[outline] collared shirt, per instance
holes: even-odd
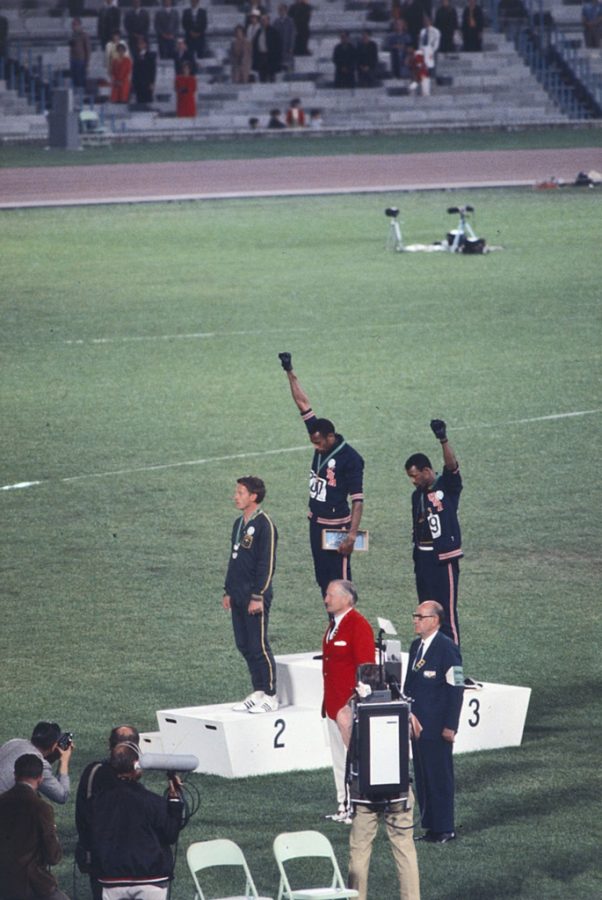
[[[332,640],[336,633],[343,618],[350,612],[353,607],[350,608],[341,613],[333,618],[333,622],[327,636],[327,641]]]

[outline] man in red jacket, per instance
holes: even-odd
[[[357,666],[375,661],[375,648],[373,631],[369,623],[355,608],[358,598],[357,592],[351,581],[335,580],[328,585],[324,602],[331,621],[323,639],[322,647],[324,694],[322,714],[327,720],[333,763],[333,770],[337,792],[338,811],[327,818],[347,824],[351,823],[344,782],[346,753],[351,738],[352,722],[352,713],[348,702],[354,691],[357,680]]]

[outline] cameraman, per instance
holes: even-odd
[[[60,804],[66,803],[70,793],[69,764],[74,745],[69,734],[64,736],[58,723],[52,723],[41,721],[35,727],[30,740],[16,738],[8,741],[0,747],[0,795],[15,785],[14,769],[15,761],[24,754],[32,754],[39,757],[43,763],[43,775],[39,791],[49,799]],[[51,764],[57,760],[59,761],[57,775],[53,773]]]
[[[168,777],[169,785],[167,798],[154,794],[139,783],[142,772],[139,762],[140,752],[136,745],[128,742],[116,745],[111,752],[110,765],[116,776],[114,784],[93,796],[91,825],[92,869],[103,890],[102,900],[165,900],[173,873],[174,860],[170,845],[176,842],[179,832],[183,826],[183,804],[180,791],[181,783],[177,777]]]
[[[75,854],[77,864],[81,872],[89,874],[93,900],[102,900],[102,888],[91,871],[92,820],[94,797],[102,791],[115,786],[117,779],[117,774],[111,765],[109,756],[103,760],[99,760],[88,764],[81,775],[76,796],[75,818],[78,837]],[[139,742],[139,732],[134,726],[125,724],[113,728],[109,736],[109,754],[118,744],[128,742],[138,748]]]

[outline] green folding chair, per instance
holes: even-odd
[[[275,838],[273,848],[280,875],[278,900],[348,900],[359,896],[358,891],[345,886],[331,843],[327,837],[316,831],[300,831],[289,833],[282,833]],[[284,864],[289,861],[300,858],[323,858],[329,860],[332,866],[332,877],[330,886],[292,889]]]
[[[189,846],[186,855],[188,864],[196,889],[195,900],[207,900],[199,882],[198,873],[206,869],[222,866],[242,867],[245,882],[245,893],[234,896],[215,898],[212,900],[273,900],[273,898],[259,896],[243,852],[236,843],[228,839],[216,839],[211,841],[195,842]]]

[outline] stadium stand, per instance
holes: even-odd
[[[300,97],[306,110],[320,109],[325,132],[365,132],[561,124],[602,115],[602,62],[600,52],[583,47],[579,5],[553,0],[545,0],[545,13],[533,13],[533,1],[503,7],[484,5],[488,11],[483,53],[438,55],[437,82],[428,98],[410,93],[407,83],[390,78],[388,53],[380,50],[378,87],[337,91],[333,86],[332,52],[342,27],[350,31],[355,41],[367,24],[381,48],[389,23],[374,16],[374,4],[352,0],[331,0],[315,5],[311,23],[310,56],[296,58],[294,73],[279,76],[274,84],[233,85],[227,55],[234,27],[245,18],[240,8],[222,1],[209,6],[208,55],[199,61],[197,118],[176,119],[173,65],[170,60],[159,60],[154,103],[149,111],[109,103],[104,58],[96,37],[96,0],[86,0],[82,21],[94,44],[81,124],[85,142],[106,134],[119,141],[155,136],[174,139],[249,131],[249,118],[258,118],[260,130],[266,127],[270,108],[286,108],[292,96]],[[10,24],[7,58],[0,60],[0,141],[43,140],[47,130],[46,119],[53,88],[69,85],[69,0],[7,0],[3,12]],[[582,87],[589,79],[592,89]]]

